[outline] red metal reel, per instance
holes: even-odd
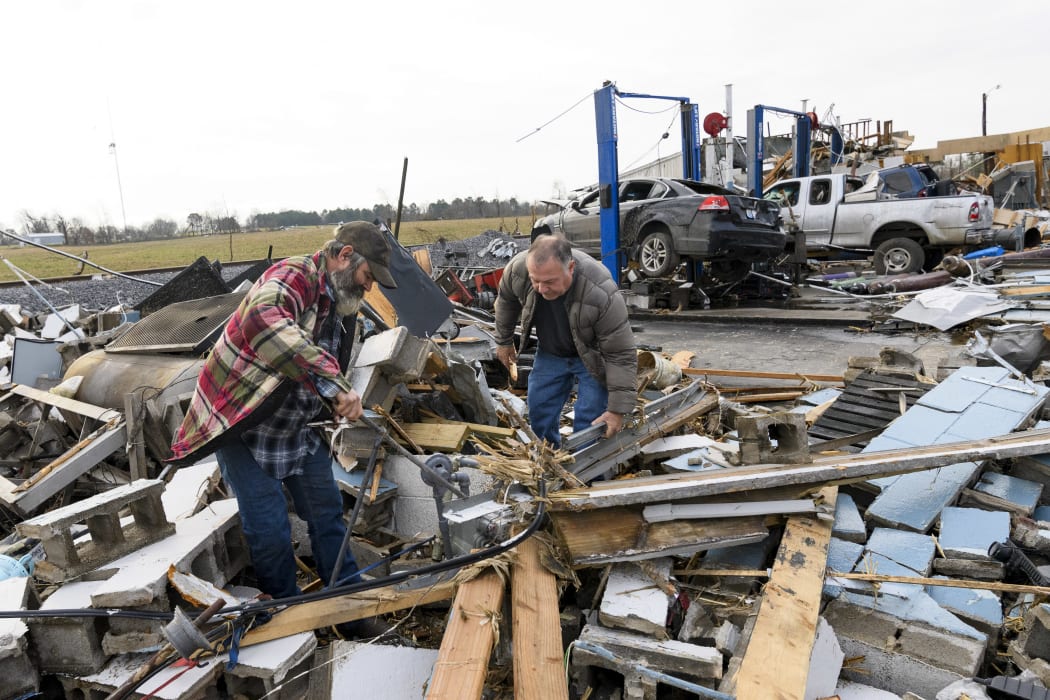
[[[728,126],[728,120],[723,114],[716,112],[712,112],[705,116],[703,123],[703,129],[710,137],[715,137]]]

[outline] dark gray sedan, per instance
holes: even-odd
[[[738,273],[747,269],[751,263],[769,259],[784,251],[787,238],[781,226],[779,206],[763,200],[739,195],[725,188],[685,179],[659,178],[637,178],[621,181],[619,190],[620,208],[620,247],[647,277],[663,277],[673,272],[683,258],[698,261],[710,261],[715,268]],[[595,256],[601,253],[598,189],[593,189],[564,204],[559,212],[540,218],[533,227],[532,237],[546,233],[561,233],[573,245]]]

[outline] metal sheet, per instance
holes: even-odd
[[[243,291],[172,304],[154,312],[133,325],[130,330],[105,348],[107,352],[188,352],[197,354],[209,348],[218,337],[227,321],[239,305],[244,296]]]

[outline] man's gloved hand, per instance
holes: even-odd
[[[340,392],[334,397],[333,402],[332,409],[335,414],[348,420],[353,421],[359,419],[363,414],[363,410],[361,398],[353,389],[348,392]]]
[[[606,411],[593,421],[592,425],[600,423],[605,423],[606,427],[605,438],[610,438],[623,430],[624,418],[623,414]]]
[[[498,360],[509,370],[512,363],[515,363],[517,359],[517,353],[515,348],[512,344],[505,346],[497,346],[496,352]]]

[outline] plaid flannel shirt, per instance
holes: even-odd
[[[310,396],[320,406],[318,391],[333,396],[339,391],[349,391],[351,387],[332,353],[319,343],[320,322],[334,312],[331,297],[327,293],[324,255],[320,251],[311,256],[289,258],[270,267],[251,288],[206,360],[185,418],[173,441],[171,462],[190,463],[196,454],[206,454],[224,433],[248,417],[273,393],[283,378],[293,379],[297,384],[279,413],[293,404],[310,413],[300,418],[302,427],[317,414],[303,399]],[[266,455],[299,453],[302,448],[289,442],[282,446],[260,446],[260,454],[266,462],[276,463]]]

